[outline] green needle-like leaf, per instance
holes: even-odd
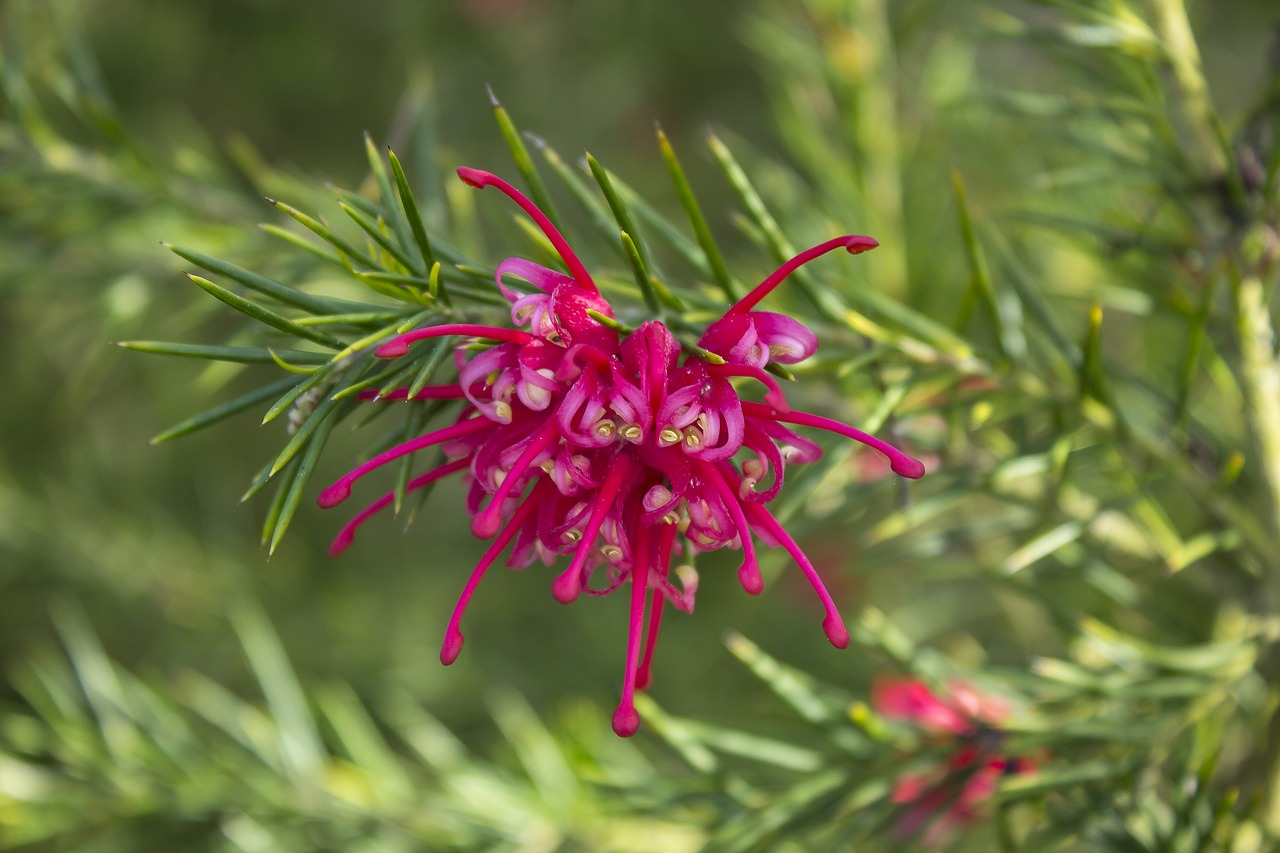
[[[284,466],[284,475],[277,483],[277,488],[273,494],[264,519],[261,534],[261,545],[266,546],[270,541],[270,536],[280,517],[289,495],[288,485],[296,475],[297,471],[301,464],[300,458],[289,459]],[[246,500],[254,495],[279,473],[273,464],[258,476],[251,487],[241,499]]]
[[[659,315],[662,310],[660,299],[655,283],[646,266],[637,245],[628,232],[623,230],[620,236],[634,277],[647,306],[653,315]]]
[[[622,231],[629,235],[645,267],[651,266],[651,261],[636,227],[635,221],[627,207],[614,188],[609,174],[590,153],[586,153],[586,161],[589,169],[604,196],[618,226]]]
[[[116,342],[116,346],[142,352],[208,360],[241,363],[275,363],[274,353],[292,363],[303,364],[327,364],[331,357],[326,354],[295,350],[273,350],[266,348],[251,348],[170,342],[133,340]]]
[[[489,89],[489,97],[498,125],[515,163],[526,183],[533,201],[557,228],[562,228],[556,209],[530,155],[522,137],[507,111],[498,100],[492,89]]]
[[[360,304],[309,295],[288,286],[234,265],[186,248],[162,242],[161,246],[206,270],[226,277],[244,286],[284,303],[315,314],[333,314],[360,308]]]
[[[401,246],[408,247],[412,238],[409,225],[402,207],[395,203],[396,197],[392,188],[392,182],[388,174],[380,152],[369,133],[365,131],[364,140],[367,160],[379,190],[379,196],[384,210],[398,241]],[[410,268],[414,268],[411,264],[405,264]]]
[[[958,171],[953,171],[952,176],[953,191],[956,197],[961,233],[971,271],[971,282],[988,314],[989,319],[997,333],[996,339],[1001,357],[1009,357],[1009,352],[1005,344],[1006,333],[997,301],[994,287],[982,248],[977,239],[968,205],[963,179]]]
[[[331,397],[321,401],[302,423],[271,465],[270,476],[274,477],[311,439],[323,422],[349,410],[348,406],[339,409],[340,400]],[[327,437],[327,431],[323,434]]]
[[[796,254],[795,249],[783,235],[780,227],[765,205],[760,195],[727,146],[715,134],[709,134],[708,143],[714,156],[728,180],[747,209],[752,222],[766,237],[779,263]],[[804,269],[793,274],[797,287],[812,304],[833,320],[838,319],[841,312],[826,299],[819,298],[816,288]]]
[[[411,399],[430,382],[435,373],[453,351],[456,346],[455,342],[447,338],[438,341],[428,356],[422,360],[421,365],[413,381],[409,387],[408,394]]]
[[[331,229],[328,225],[302,212],[283,202],[273,199],[266,200],[279,210],[289,216],[338,250],[340,254],[357,262],[371,269],[381,269],[382,267],[369,257]]]
[[[683,169],[665,133],[659,128],[657,132],[658,143],[681,204],[685,210],[705,258],[708,268],[730,302],[736,302],[741,296],[728,270],[726,265]]]
[[[423,271],[410,259],[403,249],[384,233],[378,222],[370,219],[366,214],[344,202],[339,202],[339,206],[376,244],[380,246],[400,265],[418,275],[422,275]]]
[[[340,418],[336,416],[330,416],[320,420],[314,431],[299,464],[281,484],[280,488],[284,495],[278,510],[274,514],[269,534],[264,528],[264,539],[268,539],[268,557],[274,553],[295,515],[330,433]],[[311,420],[319,420],[320,416],[318,412],[313,415]]]
[[[398,462],[396,479],[394,485],[393,511],[398,516],[401,511],[408,483],[411,478],[414,464],[413,455],[407,455]],[[423,428],[429,417],[428,407],[410,405],[402,434],[402,440],[407,441],[423,433]]]
[[[242,298],[207,279],[190,273],[184,273],[192,282],[224,303],[260,322],[292,336],[302,338],[336,350],[342,350],[346,345],[343,341],[319,330],[300,325],[258,304]]]
[[[344,269],[349,269],[349,264],[337,253],[331,251],[298,234],[270,223],[263,223],[258,226],[263,231],[281,239],[329,263]]]
[[[273,396],[298,381],[291,376],[242,395],[181,422],[160,433],[151,439],[151,444],[157,444],[190,434],[211,425],[268,400]]]
[[[592,224],[600,234],[606,236],[611,246],[617,230],[616,224],[605,206],[601,205],[597,196],[592,192],[588,183],[579,172],[566,164],[557,152],[547,144],[541,143],[539,147],[546,161],[565,186],[586,212]]]
[[[400,204],[409,225],[414,240],[420,252],[422,263],[420,269],[431,269],[438,264],[426,231],[422,217],[402,166],[394,151],[388,148],[388,155]]]
[[[323,369],[301,381],[291,379],[295,384],[268,409],[262,420],[262,425],[269,423],[293,405],[304,394],[329,380],[332,374],[330,370]]]

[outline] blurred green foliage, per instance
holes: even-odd
[[[1034,712],[1009,725],[1014,744],[1051,753],[1040,779],[1002,791],[997,821],[966,839],[972,849],[1258,850],[1280,823],[1276,608],[1280,603],[1280,427],[1270,300],[1276,281],[1280,92],[1273,3],[1193,4],[1189,48],[1173,0],[1016,3],[906,0],[601,4],[567,0],[464,0],[454,3],[209,3],[2,2],[3,92],[0,109],[0,587],[0,841],[28,850],[313,849],[842,849],[893,821],[885,795],[907,744],[856,713],[876,672],[984,678],[1033,701]],[[789,568],[774,560],[769,594],[750,600],[727,582],[729,557],[709,560],[696,617],[671,621],[647,718],[658,739],[614,742],[601,715],[621,671],[623,601],[556,606],[537,577],[495,572],[470,613],[466,657],[446,672],[435,659],[446,611],[476,555],[457,490],[441,487],[407,537],[388,519],[339,562],[323,553],[337,523],[306,501],[269,562],[258,538],[268,499],[238,500],[287,438],[284,419],[256,430],[265,403],[218,427],[151,449],[146,439],[279,373],[124,353],[109,342],[142,336],[214,344],[247,339],[230,311],[193,290],[161,239],[321,293],[351,297],[359,285],[250,223],[287,224],[262,195],[338,221],[334,184],[376,197],[359,135],[366,129],[401,154],[428,224],[489,265],[527,245],[507,220],[452,192],[449,171],[461,163],[513,173],[484,85],[581,180],[576,153],[585,147],[683,232],[684,216],[652,131],[660,120],[738,280],[758,279],[782,246],[856,229],[881,239],[865,265],[815,279],[818,305],[794,296],[790,309],[822,323],[818,371],[865,426],[886,426],[937,461],[909,494],[836,445],[823,466],[788,483],[789,523],[829,573],[842,606],[863,613],[853,652],[829,649]],[[576,234],[599,233],[540,148],[535,162]],[[368,440],[340,427],[314,481],[331,480]],[[716,292],[666,246],[672,286]],[[631,280],[614,247],[581,239],[589,260]],[[767,213],[733,177],[735,157]],[[1209,91],[1197,90],[1197,46]]]

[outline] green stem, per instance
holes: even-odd
[[[1241,362],[1240,368],[1249,429],[1258,457],[1259,469],[1266,487],[1266,521],[1273,534],[1280,538],[1280,366],[1277,362],[1275,350],[1275,335],[1264,296],[1264,282],[1254,273],[1241,274],[1233,269],[1236,320]]]
[[[1181,97],[1177,101],[1183,111],[1189,137],[1186,154],[1202,179],[1210,179],[1222,176],[1227,170],[1227,159],[1222,147],[1217,129],[1219,125],[1204,76],[1197,44],[1183,0],[1153,0],[1157,18],[1156,23]]]

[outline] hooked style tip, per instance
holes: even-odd
[[[483,188],[489,185],[490,179],[494,177],[492,174],[486,171],[467,167],[457,167],[456,172],[460,179],[469,186],[476,188]]]
[[[847,251],[851,254],[859,254],[876,248],[880,245],[878,241],[872,237],[860,235],[851,235],[844,244]]]
[[[440,660],[443,666],[448,666],[454,663],[459,655],[463,644],[464,639],[460,631],[451,627],[447,633],[440,652]]]
[[[489,539],[496,535],[502,526],[502,520],[495,508],[491,505],[478,513],[472,520],[471,525],[472,534],[478,539]]]
[[[574,601],[578,597],[580,589],[577,572],[571,570],[560,575],[553,581],[552,588],[553,597],[561,604],[568,604]]]
[[[387,359],[399,358],[407,355],[409,348],[409,344],[401,339],[394,339],[383,344],[376,348],[374,353],[376,357]]]
[[[904,455],[900,458],[891,459],[891,470],[896,474],[911,479],[920,479],[926,472],[923,463],[912,457]]]
[[[839,649],[843,649],[847,648],[850,642],[850,636],[847,629],[839,617],[832,615],[823,621],[823,630],[829,640],[833,646]]]
[[[744,563],[740,568],[738,573],[740,584],[747,593],[751,595],[758,595],[764,590],[764,582],[758,568],[755,564],[748,564]]]
[[[624,702],[617,707],[612,718],[612,728],[619,737],[632,737],[638,729],[640,721],[639,714],[630,702]]]
[[[317,504],[322,508],[327,509],[336,506],[344,501],[349,497],[351,492],[349,484],[343,481],[338,481],[329,487],[321,491],[317,498]]]

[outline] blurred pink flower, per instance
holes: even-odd
[[[1035,772],[1035,765],[1027,758],[1005,756],[1001,751],[1005,734],[997,727],[1011,712],[1011,704],[1003,698],[985,695],[963,681],[951,681],[945,694],[940,697],[919,680],[904,678],[878,682],[873,686],[872,705],[885,718],[909,723],[935,739],[954,743],[956,748],[947,761],[921,773],[906,774],[898,779],[891,794],[891,801],[904,807],[895,825],[895,835],[901,840],[918,836],[922,845],[934,847],[947,845],[961,829],[983,816],[982,804],[993,795],[1002,777]]]
[[[564,604],[581,594],[603,595],[630,583],[630,624],[622,698],[612,721],[616,733],[627,737],[639,727],[633,691],[646,688],[665,604],[691,613],[699,578],[686,560],[699,552],[727,547],[743,550],[738,582],[752,595],[763,589],[753,538],[789,551],[822,602],[826,637],[837,647],[847,647],[849,634],[815,566],[766,507],[782,487],[786,462],[813,462],[822,450],[789,426],[811,427],[847,436],[881,451],[897,474],[916,479],[925,473],[921,462],[844,423],[790,409],[767,364],[801,362],[817,349],[814,333],[790,317],[753,309],[797,267],[838,248],[856,254],[876,247],[875,239],[852,235],[829,240],[792,258],[708,327],[698,343],[704,353],[681,358],[682,346],[662,322],[648,321],[623,337],[607,322],[614,314],[584,266],[548,218],[514,187],[491,173],[461,167],[459,177],[474,188],[498,187],[536,222],[565,264],[568,274],[519,258],[508,258],[496,267],[497,286],[511,303],[512,328],[458,323],[419,328],[385,342],[374,353],[381,358],[402,358],[416,340],[456,335],[494,343],[479,354],[457,350],[458,383],[424,388],[413,399],[458,400],[464,405],[455,422],[383,452],[321,491],[319,505],[330,508],[345,500],[358,478],[419,449],[438,445],[450,461],[408,483],[411,491],[459,471],[471,481],[467,507],[476,537],[494,540],[463,589],[446,631],[440,659],[450,665],[462,648],[461,617],[484,573],[514,541],[508,564],[518,568],[567,556],[570,564],[552,582],[552,594]],[[394,500],[391,492],[368,505],[339,533],[330,551],[335,555],[350,545],[359,526]],[[741,399],[730,379],[752,379],[764,388],[761,403]],[[504,275],[521,279],[532,287],[527,293],[506,286]],[[403,389],[381,399],[406,399]]]

